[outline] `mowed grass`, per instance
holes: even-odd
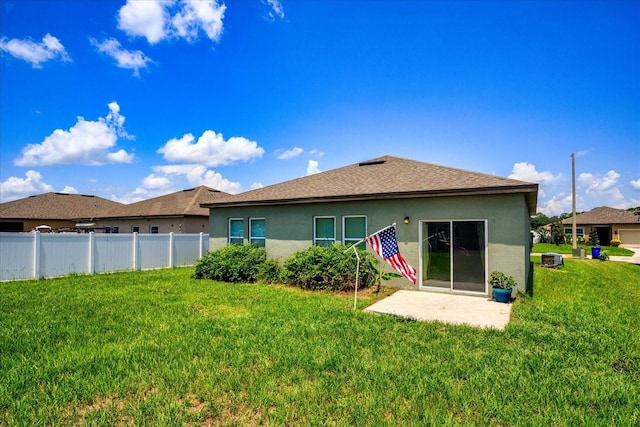
[[[557,245],[549,243],[536,243],[533,247],[532,253],[545,253],[547,252],[565,254],[572,254],[572,244],[565,244]],[[601,246],[601,253],[606,253],[610,256],[633,256],[635,252],[622,247],[606,246]],[[591,246],[582,244],[577,247],[584,249],[586,255],[591,255]]]
[[[335,295],[267,285],[236,285],[191,279],[192,268],[161,270],[0,284],[0,425],[391,425],[577,425],[638,426],[640,422],[640,268],[632,264],[568,259],[564,268],[553,270],[536,266],[534,297],[520,296],[513,306],[512,320],[504,331],[413,321],[360,311],[378,296],[362,292],[356,312],[351,294]]]

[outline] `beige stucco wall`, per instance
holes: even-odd
[[[507,195],[466,196],[325,203],[254,207],[222,208],[212,208],[209,219],[210,251],[227,245],[228,222],[230,218],[245,218],[245,238],[249,236],[248,223],[249,218],[266,218],[266,245],[268,256],[282,261],[295,251],[310,246],[313,241],[313,217],[318,216],[336,216],[336,241],[342,241],[342,217],[346,215],[367,215],[367,233],[373,233],[395,221],[399,248],[406,261],[417,269],[419,265],[419,221],[450,220],[487,220],[488,245],[488,271],[501,270],[517,278],[519,290],[524,292],[529,270],[529,213],[522,193]],[[405,288],[417,289],[419,285],[414,285],[405,279],[396,279],[388,284]],[[410,224],[403,224],[403,218],[410,216]]]
[[[145,218],[123,219],[100,219],[94,221],[98,227],[112,227],[117,226],[120,233],[131,233],[134,226],[139,227],[139,233],[150,233],[152,226],[158,226],[158,233],[186,233],[193,234],[202,232],[207,233],[208,231],[209,221],[208,217],[176,217],[172,218]]]
[[[49,226],[54,230],[64,229],[74,227],[76,222],[68,220],[34,219],[24,219],[20,220],[5,220],[1,222],[22,223],[22,232],[30,232],[36,227],[41,225],[45,225]]]

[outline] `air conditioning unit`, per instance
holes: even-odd
[[[563,265],[563,258],[561,254],[555,253],[543,253],[542,256],[542,265],[546,267],[555,267],[559,265]]]

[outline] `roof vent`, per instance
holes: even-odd
[[[358,165],[361,166],[370,166],[375,165],[382,164],[386,163],[386,160],[371,160],[373,161],[368,161],[359,163]]]

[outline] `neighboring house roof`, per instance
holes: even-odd
[[[273,205],[280,204],[311,203],[335,201],[425,197],[480,194],[517,193],[525,193],[530,213],[535,215],[538,185],[536,184],[417,161],[390,156],[384,156],[378,158],[249,191],[235,195],[226,195],[202,206],[209,208],[228,206]]]
[[[50,192],[45,194],[37,195],[0,204],[0,219],[47,219],[70,220],[89,219],[97,216],[108,210],[123,205],[114,201],[91,195],[86,195],[59,193]]]
[[[576,224],[585,225],[601,225],[624,224],[638,224],[640,220],[640,216],[634,215],[634,212],[604,206],[602,207],[595,208],[590,211],[576,215]],[[561,222],[565,225],[572,225],[572,218],[567,218]]]
[[[135,217],[182,216],[209,216],[209,211],[205,208],[201,208],[201,204],[215,201],[219,197],[228,195],[229,194],[204,186],[203,186],[176,192],[161,196],[125,205],[121,205],[101,214],[96,218],[131,218]]]

